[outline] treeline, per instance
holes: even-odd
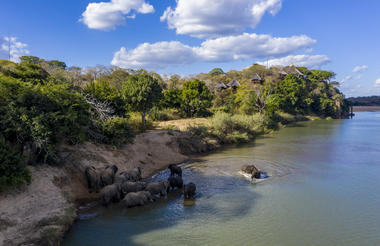
[[[303,67],[267,68],[256,64],[241,71],[232,70],[226,73],[218,67],[209,72],[183,78],[178,75],[162,76],[156,73],[143,70],[122,69],[115,67],[98,66],[94,68],[83,69],[78,67],[67,67],[65,63],[60,61],[49,61],[31,56],[23,56],[18,64],[0,59],[0,189],[9,186],[17,186],[31,180],[25,165],[43,162],[53,164],[61,162],[57,148],[61,143],[76,144],[85,140],[89,140],[117,146],[132,141],[134,135],[151,127],[153,121],[170,120],[191,117],[207,117],[215,114],[227,120],[236,119],[252,119],[238,115],[254,116],[255,121],[242,121],[238,124],[240,133],[245,132],[252,128],[253,122],[265,122],[265,127],[274,127],[279,120],[281,114],[313,115],[338,118],[344,116],[347,111],[347,104],[342,93],[337,88],[337,83],[331,81],[335,73],[319,70],[309,70]],[[224,139],[228,139],[229,127],[225,125],[218,127],[226,134]]]
[[[367,97],[351,97],[347,99],[353,107],[354,106],[380,106],[380,96],[369,96]]]

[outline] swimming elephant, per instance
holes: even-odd
[[[114,202],[119,202],[121,198],[121,184],[117,183],[109,185],[108,185],[103,188],[101,192],[101,196],[103,205],[107,207],[111,201]]]
[[[124,176],[125,176],[128,181],[134,181],[134,182],[142,180],[141,172],[141,168],[138,166],[134,168],[134,169],[122,172],[123,173],[119,173]]]
[[[170,190],[174,190],[176,188],[182,188],[183,186],[183,182],[182,177],[178,176],[172,176],[168,178],[169,184],[168,191]]]
[[[267,173],[262,171],[258,171],[258,172],[253,173],[251,177],[251,180],[256,179],[264,179],[268,177]]]
[[[196,186],[195,184],[191,182],[191,183],[186,184],[183,188],[184,192],[184,198],[187,199],[193,198],[195,196]]]
[[[169,169],[171,173],[170,172],[170,176],[174,176],[176,174],[181,177],[182,177],[182,171],[181,167],[177,166],[179,165],[174,164],[170,164],[168,167],[168,169]]]
[[[161,196],[165,196],[169,187],[169,181],[165,180],[165,181],[152,182],[147,184],[146,189],[148,191],[153,195],[160,194]]]
[[[116,165],[111,165],[113,166],[106,166],[101,172],[101,185],[104,187],[108,185],[110,185],[114,183],[114,179],[115,175],[118,170],[118,169]]]
[[[96,169],[96,168],[92,166],[88,166],[85,170],[85,174],[88,185],[88,188],[90,193],[94,191],[99,193],[99,189],[101,188],[101,183],[100,174]]]
[[[141,191],[137,192],[131,192],[127,194],[123,200],[123,205],[128,208],[130,207],[141,206],[142,206],[148,203],[149,202],[153,202],[154,200],[153,196],[152,195],[149,191]]]
[[[136,192],[141,191],[145,189],[148,183],[139,181],[137,182],[126,181],[122,183],[121,188],[122,192],[125,194],[132,192]]]
[[[255,165],[243,165],[241,169],[241,171],[249,174],[254,174],[255,172],[259,172],[259,171],[256,167]]]

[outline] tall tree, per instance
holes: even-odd
[[[162,89],[157,79],[146,73],[140,73],[142,74],[133,75],[129,76],[128,80],[122,85],[122,95],[123,97],[131,108],[133,110],[140,112],[142,117],[142,128],[145,129],[146,125],[146,113],[154,106],[159,102],[162,97]]]

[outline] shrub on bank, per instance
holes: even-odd
[[[211,134],[215,137],[222,143],[231,143],[246,142],[257,134],[263,131],[265,126],[264,123],[265,122],[263,116],[258,114],[252,115],[231,115],[227,113],[223,112],[217,112],[211,119],[212,124]]]
[[[3,191],[7,187],[12,187],[16,188],[25,183],[28,184],[31,182],[31,176],[29,170],[27,169],[23,159],[19,151],[6,142],[4,138],[0,137],[0,192]]]
[[[134,132],[132,127],[128,119],[119,117],[116,117],[105,120],[102,124],[102,130],[103,134],[105,137],[105,141],[107,144],[111,144],[115,146],[119,146],[122,144],[127,143],[132,141],[134,136]]]

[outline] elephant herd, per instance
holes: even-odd
[[[183,189],[185,199],[189,199],[195,196],[196,187],[194,183],[191,183],[184,185],[182,178],[182,168],[173,164],[169,165],[170,177],[166,180],[147,182],[142,181],[141,168],[139,167],[117,174],[118,169],[116,165],[109,166],[97,169],[91,165],[85,168],[85,176],[87,181],[89,192],[101,192],[101,196],[102,204],[107,207],[111,202],[115,203],[121,201],[124,206],[128,208],[129,207],[142,206],[155,201],[155,196],[166,196],[168,192],[177,189]]]

